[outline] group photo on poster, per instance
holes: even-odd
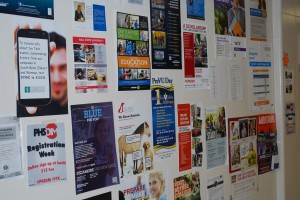
[[[140,97],[135,99],[122,101],[118,101],[116,104],[117,111],[116,132],[117,132],[116,137],[118,149],[120,178],[125,178],[139,174],[141,174],[146,171],[152,170],[155,168],[152,131],[151,115],[147,111],[151,110],[150,104],[150,100],[144,97]]]
[[[74,154],[76,194],[78,194],[113,185],[119,184],[119,178],[118,167],[115,143],[115,139],[113,115],[113,107],[111,102],[102,102],[104,103],[99,103],[76,105],[71,106],[72,127],[73,137],[73,154]]]
[[[107,79],[107,69],[106,46],[106,42],[105,38],[100,38],[78,37],[73,37],[74,64],[75,70],[74,68],[75,89],[76,93],[102,93],[107,92],[108,88]]]
[[[105,6],[96,4],[96,0],[77,0],[73,2],[74,7],[72,7],[72,13],[74,13],[73,20],[74,18],[73,25],[74,29],[92,31],[105,31],[107,30],[106,25],[106,19]]]
[[[51,123],[47,124],[43,124],[27,125],[27,150],[28,170],[28,186],[34,186],[66,180],[67,179],[66,164],[66,151],[64,123]]]
[[[182,69],[181,52],[181,30],[180,19],[180,2],[177,0],[150,0],[151,26],[152,48],[152,69]]]
[[[67,56],[65,32],[64,24],[46,20],[22,17],[16,17],[14,21],[14,29],[12,33],[15,35],[13,45],[15,46],[13,54],[15,55],[16,71],[18,83],[16,107],[17,105],[17,116],[20,117],[43,116],[48,115],[68,114],[68,100],[67,77]]]
[[[149,38],[148,17],[135,15],[126,13],[117,12],[117,46],[118,68],[118,91],[139,90],[150,90],[150,78],[151,77],[149,49]]]

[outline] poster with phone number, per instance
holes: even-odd
[[[151,86],[152,106],[153,131],[153,141],[155,157],[159,160],[163,160],[171,158],[175,155],[176,141],[175,122],[174,89],[173,79],[168,77],[153,77]]]
[[[35,17],[39,18],[54,19],[54,5],[53,0],[45,0],[41,1],[31,0],[21,0],[23,1],[17,0],[2,0],[1,3],[0,9],[0,13],[4,13],[9,14],[26,16]]]

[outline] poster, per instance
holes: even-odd
[[[277,168],[279,167],[279,163],[274,163],[275,166],[272,166],[272,161],[277,157],[278,153],[277,139],[277,135],[276,118],[275,113],[270,113],[272,114],[262,114],[258,115],[258,125],[257,129],[258,137],[258,169],[258,174],[262,174],[271,171],[271,168]]]
[[[125,200],[134,200],[139,199],[144,200],[149,199],[150,194],[149,189],[149,184],[146,180],[146,176],[145,174],[141,174],[134,177],[127,178],[121,179],[120,189]]]
[[[229,93],[229,99],[232,101],[242,101],[244,98],[244,85],[243,68],[244,66],[237,64],[232,64],[228,67]]]
[[[227,58],[246,59],[246,32],[245,9],[245,1],[243,0],[236,1],[228,0],[214,0],[214,9],[215,23],[216,45],[216,53],[217,57],[222,58]]]
[[[20,126],[18,118],[14,116],[0,116],[0,180],[1,180],[22,175],[23,174],[22,163],[22,154],[20,130]]]
[[[289,94],[294,95],[294,70],[287,69],[284,71],[285,89],[285,94]]]
[[[117,184],[119,184],[118,162],[116,153],[115,140],[113,111],[112,102],[102,102],[104,103],[99,103],[76,105],[71,106],[73,141],[73,146],[75,174],[76,194],[78,194],[105,187]]]
[[[117,119],[116,123],[117,139],[118,150],[120,163],[119,164],[120,177],[123,178],[131,177],[137,174],[142,174],[143,172],[155,169],[152,131],[151,114],[152,113],[148,111],[152,109],[151,108],[150,100],[146,97],[134,98],[136,99],[117,101],[116,105],[117,111]],[[127,184],[127,182],[122,181],[121,184],[123,183]]]
[[[185,88],[195,88],[208,89],[210,88],[209,81],[209,76],[207,48],[207,27],[203,25],[183,24],[184,56],[184,68]]]
[[[175,120],[175,109],[174,104],[175,106],[174,88],[173,79],[168,77],[152,77],[151,89],[152,109],[153,133],[153,137],[154,153],[157,160],[164,160],[175,156],[176,141]]]
[[[27,142],[28,178],[28,186],[34,186],[66,180],[67,179],[66,166],[66,155],[65,132],[63,123],[51,123],[47,124],[43,124],[27,125]]]
[[[26,16],[40,18],[50,19],[54,19],[54,4],[53,0],[45,0],[41,1],[31,0],[21,0],[23,1],[15,0],[2,0],[1,3],[0,9],[0,13],[4,13],[9,14]]]
[[[207,183],[207,190],[208,200],[224,200],[224,179],[223,175],[218,175],[220,176],[216,176],[208,178]]]
[[[74,29],[92,31],[105,31],[107,30],[106,23],[106,19],[105,6],[103,5],[96,4],[96,1],[92,0],[77,0],[73,2],[74,7],[73,8],[72,13],[74,13],[73,18],[74,19],[73,24]]]
[[[226,160],[226,124],[225,107],[214,107],[210,108],[206,108],[205,111],[205,118],[206,140],[206,145],[207,165],[207,169],[209,169],[222,165],[224,165]]]
[[[15,37],[11,44],[17,47],[12,54],[19,52],[19,56],[15,56],[16,71],[18,82],[16,91],[18,91],[16,100],[17,113],[17,117],[26,117],[52,115],[67,114],[68,112],[68,100],[67,77],[67,57],[65,33],[65,28],[64,23],[40,19],[21,17],[16,17],[14,20],[14,28],[15,32],[10,33],[15,34],[20,31],[25,31],[29,29],[35,29],[38,33],[40,27],[42,31],[46,31],[42,33],[49,36],[49,40],[34,38],[29,32],[27,36]],[[54,49],[53,46],[54,42],[57,48],[53,51],[49,51]]]
[[[248,197],[258,190],[258,177],[257,168],[252,168],[243,172],[239,172],[232,174],[231,173],[230,179],[231,177],[230,194],[230,199],[235,200],[242,200]]]
[[[150,199],[156,199],[165,200],[169,199],[168,196],[168,194],[172,191],[168,191],[169,189],[168,176],[167,171],[157,171],[149,174],[148,179],[149,187]],[[171,186],[171,183],[170,184]]]
[[[181,54],[182,56],[181,47],[181,24],[177,22],[181,22],[180,15],[180,1],[176,0],[150,0],[151,25],[152,57],[152,69],[182,69],[182,61]]]
[[[287,104],[286,102],[285,109],[285,122],[286,134],[289,134],[296,133],[296,115],[295,113],[296,107],[294,102],[288,102]]]
[[[177,107],[178,124],[179,136],[178,134],[179,140],[179,172],[195,168],[199,169],[203,163],[203,142],[204,140],[202,132],[202,125],[204,120],[203,109],[202,103],[198,102],[199,103],[183,104],[178,104]]]
[[[173,182],[174,192],[174,200],[197,200],[201,199],[200,190],[200,175],[199,171],[197,171],[195,172],[186,174],[182,176],[176,178],[175,177]]]
[[[149,45],[149,36],[148,21],[148,17],[134,15],[125,13],[121,13],[117,12],[117,44],[118,66],[118,91],[135,90],[150,90],[150,82],[151,72],[150,68]]]
[[[205,20],[205,1],[203,0],[186,0],[187,12],[187,18],[197,19],[201,20]]]
[[[105,38],[100,38],[78,37],[73,37],[74,64],[75,70],[74,68],[75,89],[76,93],[102,93],[107,92],[108,88],[107,77],[107,67],[106,46],[106,42]]]
[[[260,41],[267,41],[267,0],[250,0],[250,38],[251,40]]]
[[[248,168],[257,167],[257,120],[256,116],[247,116],[243,117],[229,118],[228,123],[229,131],[228,129],[229,157],[229,172],[232,173],[238,171],[244,171],[248,169]]]

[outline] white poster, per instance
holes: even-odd
[[[250,0],[250,36],[251,40],[262,41],[267,41],[267,0]]]
[[[224,200],[224,179],[223,175],[218,175],[220,176],[209,177],[207,181],[207,190],[208,200]]]
[[[9,117],[7,116],[1,116],[0,119],[0,180],[12,177],[23,175],[22,166],[21,142],[20,135],[20,127],[18,118],[13,116]]]

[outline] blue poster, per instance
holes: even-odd
[[[107,30],[106,25],[105,7],[106,6],[99,5],[95,5],[94,3],[93,8],[93,20],[94,18],[93,22],[94,30],[97,31],[105,31]]]
[[[152,107],[153,129],[153,138],[154,152],[157,159],[162,160],[170,158],[175,154],[176,141],[175,122],[174,94],[174,88],[173,79],[166,77],[153,77],[152,80],[151,92],[152,102]]]
[[[34,0],[2,0],[0,3],[0,13],[4,13],[9,14],[27,16],[41,18],[50,19],[54,19],[54,5],[53,0],[44,0],[40,1]]]
[[[73,105],[71,106],[73,141],[73,145],[75,169],[76,195],[78,194],[97,189],[117,184],[119,184],[118,162],[116,154],[115,140],[112,102],[106,102],[104,103]]]
[[[187,10],[187,17],[190,18],[202,20],[205,20],[205,4],[204,0],[186,0]]]

